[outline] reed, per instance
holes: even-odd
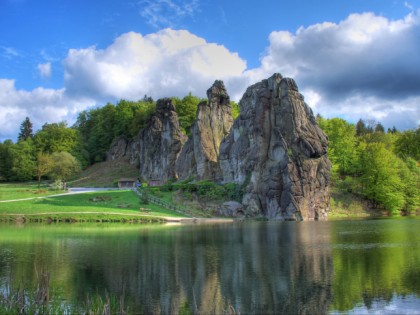
[[[87,296],[86,302],[80,305],[74,305],[64,301],[60,295],[54,293],[50,288],[50,273],[42,271],[39,275],[36,270],[37,278],[37,284],[35,289],[29,289],[22,278],[17,286],[13,286],[13,279],[11,274],[5,286],[0,287],[0,314],[43,314],[47,315],[64,314],[104,315],[116,314],[123,315],[128,314],[128,309],[125,308],[125,296],[124,289],[120,299],[106,292],[103,299],[98,292],[92,296]]]

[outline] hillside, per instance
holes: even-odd
[[[79,174],[76,179],[74,179],[68,182],[68,187],[112,187],[116,186],[116,181],[121,178],[138,178],[138,171],[135,166],[131,165],[128,161],[123,159],[119,159],[119,160],[100,162],[90,166]]]

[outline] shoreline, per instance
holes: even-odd
[[[193,224],[202,224],[225,223],[232,223],[238,220],[237,219],[231,218],[197,218],[162,216],[157,216],[142,214],[126,214],[115,212],[46,212],[42,213],[20,214],[18,213],[0,214],[0,223],[76,223],[80,222],[103,223],[166,223]]]

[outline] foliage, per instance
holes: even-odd
[[[50,174],[53,179],[66,180],[80,171],[80,165],[74,156],[67,152],[54,152],[51,156],[52,165],[51,167]]]
[[[402,209],[405,203],[404,188],[402,179],[399,175],[399,170],[402,166],[402,162],[391,152],[386,149],[383,143],[374,143],[367,145],[362,142],[360,152],[360,172],[361,174],[360,179],[363,189],[363,194],[372,201],[375,209],[380,204],[393,213],[397,213],[398,210]]]
[[[20,132],[18,136],[18,141],[25,141],[33,138],[33,127],[32,123],[29,118],[30,117],[26,117],[24,121],[22,123],[20,127]]]
[[[416,211],[420,205],[420,186],[419,167],[415,160],[420,143],[416,137],[417,132],[420,136],[420,131],[393,132],[384,133],[383,125],[374,121],[366,121],[361,120],[354,126],[339,118],[325,119],[318,115],[317,119],[320,126],[329,137],[329,146],[328,155],[333,165],[333,184],[341,190],[355,193],[368,199],[372,208],[383,208],[394,214],[403,211],[407,213]]]
[[[36,146],[40,151],[47,153],[59,152],[64,151],[70,152],[76,148],[79,141],[79,136],[76,130],[68,127],[66,122],[61,122],[59,123],[44,124],[41,129],[36,133],[34,138]]]
[[[148,205],[149,203],[149,190],[148,188],[145,188],[141,189],[140,203],[143,204]]]
[[[224,185],[218,184],[212,181],[206,180],[199,181],[195,182],[191,182],[191,179],[188,180],[182,181],[175,183],[169,183],[160,187],[164,191],[182,191],[186,197],[192,197],[192,193],[193,194],[199,197],[210,199],[225,199],[229,200],[242,201],[243,190],[241,186],[237,184],[233,183],[229,183]]]
[[[232,110],[232,116],[234,120],[239,116],[240,112],[240,108],[239,104],[234,101],[230,101],[230,103]]]
[[[397,139],[395,143],[395,151],[397,155],[404,159],[411,158],[417,161],[420,161],[420,127],[415,130],[408,130],[403,132],[399,134]]]
[[[89,164],[106,160],[106,153],[109,149],[112,142],[115,138],[122,135],[131,138],[135,137],[141,129],[145,127],[148,119],[155,111],[155,104],[152,99],[148,98],[146,100],[135,102],[131,101],[121,100],[116,106],[110,103],[103,107],[81,112],[74,127],[80,134],[84,149],[88,154]]]
[[[12,163],[11,175],[10,180],[19,181],[27,181],[32,179],[34,175],[35,161],[35,148],[31,139],[30,138],[26,141],[21,141],[14,145],[10,149],[10,156]]]
[[[184,134],[190,135],[190,128],[193,124],[196,118],[197,109],[199,103],[204,101],[197,97],[193,96],[190,91],[188,95],[181,99],[176,97],[172,98],[172,102],[174,103],[176,111],[178,115],[180,128]]]
[[[7,181],[11,179],[12,171],[12,165],[13,161],[11,155],[11,149],[14,145],[12,141],[11,140],[7,140],[2,143],[0,143],[0,181]]]
[[[35,171],[35,176],[37,177],[38,183],[38,188],[40,188],[41,177],[48,174],[50,172],[53,165],[51,156],[48,154],[46,154],[41,151],[39,151],[37,155],[37,158],[34,169]]]
[[[351,173],[354,168],[354,164],[356,161],[356,129],[353,125],[340,118],[334,118],[326,120],[321,118],[319,121],[320,126],[327,135],[329,140],[328,153],[329,158],[333,165],[333,171],[337,172],[341,175]]]
[[[87,295],[86,302],[80,305],[76,305],[66,302],[60,294],[54,290],[50,282],[51,276],[49,272],[42,271],[40,275],[36,274],[37,278],[37,284],[35,289],[25,283],[22,276],[22,282],[17,286],[12,284],[12,277],[3,285],[5,289],[0,292],[0,314],[72,314],[127,314],[127,310],[124,309],[124,295],[118,298],[105,292],[105,298],[103,299],[98,292],[92,296]]]

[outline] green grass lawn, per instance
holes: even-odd
[[[152,217],[161,217],[165,216],[178,217],[184,217],[176,212],[168,210],[152,204],[141,204],[139,198],[131,191],[103,191],[97,192],[53,197],[13,202],[0,203],[0,217],[7,218],[13,217],[12,215],[20,214],[26,218],[41,217],[51,217],[57,220],[68,218],[78,221],[100,220],[104,218],[109,221],[113,221],[122,216],[129,218],[134,218],[135,216]]]
[[[40,189],[38,189],[38,184],[33,182],[29,183],[4,183],[0,184],[0,200],[9,200],[38,197],[55,194],[62,193],[62,191],[51,190],[46,184],[41,184]]]

